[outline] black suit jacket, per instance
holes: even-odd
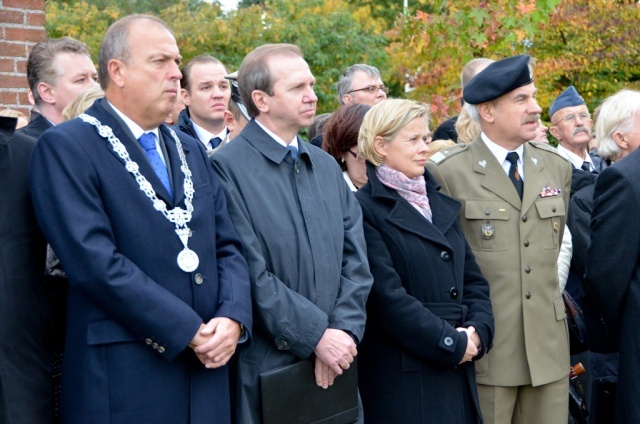
[[[28,422],[33,423],[50,422],[53,414],[51,378],[45,361],[43,341],[46,335],[47,308],[42,289],[42,278],[44,267],[45,242],[36,223],[29,190],[27,172],[30,154],[35,144],[35,139],[15,132],[16,118],[0,117],[0,232],[0,379],[2,386],[0,400],[0,423]]]

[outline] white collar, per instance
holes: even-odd
[[[566,159],[570,161],[576,169],[581,169],[583,162],[588,162],[591,170],[591,165],[592,161],[590,155],[586,154],[586,149],[585,152],[585,158],[580,157],[566,148],[559,144],[557,148],[558,153]]]
[[[297,138],[297,134],[288,144],[284,141],[277,135],[271,131],[264,125],[260,122],[258,117],[256,117],[255,120],[258,125],[270,136],[279,144],[286,148],[288,146],[292,146],[296,148],[297,149],[299,148]]]
[[[155,134],[157,143],[159,142],[158,127],[157,127],[150,131],[146,131],[136,123],[120,111],[111,103],[107,100],[108,103],[123,121],[127,126],[137,141],[144,133],[152,132],[151,133]]]
[[[503,165],[506,160],[506,156],[511,151],[501,146],[490,140],[486,134],[482,131],[481,137],[485,144],[501,165]],[[514,151],[519,155],[518,163],[521,165],[523,164],[523,157],[524,145],[519,145]]]

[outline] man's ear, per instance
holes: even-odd
[[[223,115],[224,117],[224,123],[229,132],[232,132],[235,128],[236,121],[233,115],[229,110],[225,110]]]
[[[186,107],[191,106],[190,103],[190,96],[187,90],[183,88],[181,90],[181,94],[182,100]]]
[[[107,65],[109,75],[114,84],[120,88],[124,87],[124,81],[126,74],[126,68],[125,64],[121,61],[117,59],[111,59]]]
[[[479,115],[484,121],[492,123],[495,121],[495,117],[494,113],[495,107],[493,103],[491,102],[487,102],[477,105],[477,107]]]
[[[254,90],[251,94],[252,99],[255,106],[260,112],[261,114],[268,113],[270,109],[269,104],[270,96],[266,92],[259,90]]]
[[[37,91],[40,97],[43,102],[51,105],[55,104],[55,89],[49,84],[44,82],[40,82],[37,86]]]
[[[345,106],[351,105],[353,103],[353,99],[350,94],[345,94],[342,96],[342,100]]]
[[[554,125],[549,128],[549,132],[556,138],[556,140],[560,141],[559,131],[555,125]]]
[[[613,134],[613,138],[617,145],[623,150],[628,150],[629,148],[628,142],[626,141],[626,137],[623,133],[619,132],[616,132]]]

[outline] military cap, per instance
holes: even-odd
[[[567,107],[571,107],[585,105],[584,99],[580,96],[574,86],[570,86],[560,94],[553,102],[550,107],[549,112],[549,116],[551,117],[559,110]]]
[[[500,60],[492,63],[471,79],[463,89],[463,97],[464,101],[472,105],[476,105],[493,100],[520,87],[527,85],[533,82],[533,76],[529,66],[531,58],[527,55],[520,55]]]

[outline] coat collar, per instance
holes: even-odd
[[[268,159],[277,164],[279,164],[288,156],[289,150],[285,148],[277,142],[270,136],[252,119],[242,131],[239,136],[243,138],[258,151]],[[313,163],[310,153],[310,147],[298,136],[298,143],[299,159]]]
[[[385,220],[404,230],[429,240],[448,246],[449,244],[444,234],[455,224],[461,206],[459,202],[445,195],[438,192],[440,186],[432,175],[425,169],[424,178],[431,209],[433,214],[433,226],[410,204],[394,190],[384,185],[378,178],[375,171],[375,166],[367,161],[367,169],[368,183],[363,190],[368,186],[371,193],[371,198],[393,204]]]
[[[518,210],[528,210],[539,195],[540,190],[545,186],[546,182],[542,173],[544,166],[543,162],[537,153],[537,149],[533,148],[527,141],[524,146],[524,153],[523,157],[524,171],[524,186],[523,199],[521,200],[504,170],[501,165],[482,140],[479,135],[470,145],[469,148],[472,154],[472,164],[474,172],[483,175],[481,185],[488,190],[495,194],[509,203]]]
[[[126,148],[132,160],[138,164],[140,171],[150,183],[159,198],[165,201],[167,205],[176,206],[184,201],[184,193],[183,184],[184,176],[182,171],[180,158],[173,138],[169,129],[165,124],[161,124],[159,128],[168,156],[174,194],[173,199],[154,171],[138,141],[134,139],[132,133],[104,98],[96,101],[86,114],[96,117],[102,124],[111,127],[115,136],[119,139]],[[110,152],[124,165],[124,162],[114,150],[106,139],[102,139]],[[190,150],[187,144],[179,140],[187,157]],[[126,172],[123,165],[123,171]]]

